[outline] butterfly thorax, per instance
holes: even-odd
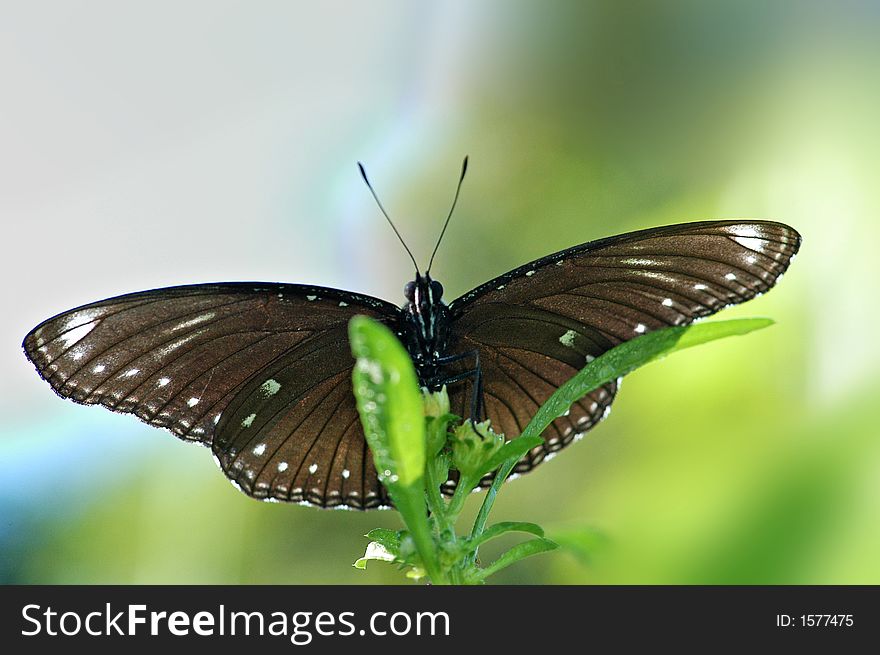
[[[449,309],[442,300],[443,288],[440,283],[431,279],[427,274],[423,276],[417,273],[416,279],[405,286],[404,294],[408,301],[402,309],[402,319],[399,331],[399,336],[410,354],[416,367],[421,382],[430,386],[429,381],[438,374],[438,359],[445,356],[448,338]]]

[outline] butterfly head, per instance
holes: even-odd
[[[440,282],[431,279],[430,275],[417,273],[416,279],[407,283],[404,288],[404,295],[408,302],[408,307],[410,306],[423,312],[427,312],[430,306],[440,303],[443,295],[443,287]]]
[[[443,288],[441,282],[431,279],[430,275],[417,273],[415,279],[405,285],[404,292],[407,302],[404,308],[407,325],[407,344],[411,354],[417,361],[421,358],[429,360],[438,356],[445,346],[445,329],[446,305],[442,302]]]

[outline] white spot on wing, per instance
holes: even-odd
[[[559,342],[563,345],[569,348],[573,348],[575,344],[575,339],[579,333],[573,330],[567,330],[563,335],[559,337]]]
[[[629,265],[638,266],[649,266],[656,265],[657,261],[652,259],[646,258],[628,258],[622,260],[622,263]]]
[[[758,237],[756,229],[747,227],[738,229],[738,234],[731,236],[732,239],[741,245],[755,251],[762,251],[766,245],[764,240]]]
[[[280,383],[273,379],[269,379],[261,385],[260,389],[266,397],[270,397],[276,394],[281,387]]]
[[[265,443],[261,443],[259,444],[253,448],[253,454],[259,456],[263,454],[265,452],[266,448],[266,444]]]
[[[176,325],[172,328],[172,332],[178,330],[193,326],[211,319],[214,318],[215,314],[214,312],[208,312],[208,313],[200,315],[191,319],[182,322]]]
[[[348,306],[348,303],[344,302],[345,301],[340,301],[339,303],[339,307],[344,307]]]
[[[65,348],[75,344],[91,332],[96,326],[98,322],[94,321],[77,327],[63,333],[60,337],[63,342]]]
[[[730,272],[725,275],[725,278],[728,280],[736,280],[736,276],[734,273]]]
[[[242,427],[246,428],[251,426],[253,422],[256,417],[256,413],[252,413],[244,419],[241,423]]]
[[[200,399],[195,397],[191,397],[187,402],[187,403],[189,407],[193,407],[198,404]]]
[[[158,380],[157,385],[157,386],[162,387],[163,387],[170,383],[171,379],[167,377],[163,377]]]
[[[534,275],[536,271],[534,270],[530,270],[526,272],[526,276],[529,277],[533,276]]]
[[[289,466],[287,462],[280,462],[277,466],[278,473],[279,472],[283,472],[287,470]]]
[[[662,301],[662,305],[667,307],[671,307],[673,304],[673,302],[671,298],[666,298]]]
[[[306,298],[309,301],[313,301],[317,299],[317,296],[315,295],[307,295]]]
[[[631,275],[635,275],[646,278],[659,280],[673,285],[678,282],[675,278],[663,272],[657,271],[637,270],[633,270],[628,272]]]
[[[174,350],[178,348],[194,338],[201,335],[201,331],[194,332],[180,338],[156,352],[160,357],[167,355]]]
[[[347,469],[343,469],[342,473],[342,477],[347,480],[350,476],[350,471]]]
[[[98,364],[92,369],[94,373],[100,373],[104,371],[106,366],[102,364]]]
[[[132,368],[127,371],[123,374],[123,377],[132,377],[140,373],[140,369],[136,368]]]
[[[634,331],[639,334],[641,334],[645,332],[647,328],[644,324],[640,323],[635,326]]]
[[[313,462],[313,464],[309,466],[308,471],[309,469],[309,473],[313,474],[316,473],[316,472],[318,468],[317,464],[314,464]]]

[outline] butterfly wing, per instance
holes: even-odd
[[[519,435],[540,407],[554,391],[594,358],[612,347],[613,343],[602,333],[581,322],[559,314],[526,305],[513,305],[493,302],[475,304],[453,322],[454,352],[479,351],[483,380],[483,397],[486,417],[492,420],[493,428],[511,438]],[[518,464],[514,471],[519,474],[529,471],[549,456],[578,438],[604,418],[616,394],[618,382],[614,381],[592,391],[571,406],[568,414],[554,421],[544,433],[544,443],[527,454]],[[454,385],[449,387],[451,410],[462,416],[468,416],[471,396],[470,388],[465,385]]]
[[[451,354],[478,350],[482,367],[487,415],[508,437],[519,435],[526,423],[553,391],[594,357],[624,341],[662,327],[685,324],[766,292],[779,280],[799,248],[800,235],[788,225],[762,221],[712,221],[667,226],[625,234],[576,246],[529,263],[474,289],[451,303]],[[529,470],[596,424],[608,411],[618,386],[611,382],[574,404],[569,415],[557,419],[544,434],[545,443],[526,455],[516,468],[521,473]],[[459,385],[450,389],[453,407],[467,415],[469,391]]]
[[[255,498],[294,502],[329,507],[367,509],[392,505],[386,490],[380,483],[361,426],[352,390],[351,379],[353,362],[347,335],[347,326],[343,324],[297,344],[267,366],[241,388],[223,413],[213,445],[218,464],[238,487]]]
[[[242,424],[255,406],[255,397],[272,402],[279,421],[290,428],[276,447],[284,456],[290,472],[276,470],[279,489],[298,465],[294,458],[304,443],[321,442],[319,449],[306,452],[325,454],[323,436],[338,428],[340,437],[334,445],[341,461],[337,481],[352,505],[359,508],[369,493],[374,504],[385,504],[358,422],[350,382],[352,363],[345,326],[354,314],[363,314],[394,324],[400,310],[390,303],[367,296],[314,286],[254,283],[227,283],[174,287],[126,295],[80,307],[45,321],[24,338],[23,348],[37,370],[59,395],[83,404],[100,404],[115,411],[133,414],[151,425],[167,428],[181,438],[210,444],[226,474],[252,496],[269,497],[261,485],[251,484],[239,440]],[[325,475],[322,495],[299,498],[294,493],[284,499],[305,500],[321,505],[333,488]],[[314,427],[321,416],[327,423],[323,430]],[[260,430],[269,430],[265,421],[255,421]],[[233,417],[223,421],[229,407]],[[348,422],[343,429],[336,423],[341,420]]]

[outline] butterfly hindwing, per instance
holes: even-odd
[[[220,419],[213,445],[215,455],[222,469],[243,491],[257,498],[309,503],[323,507],[347,507],[363,509],[390,505],[385,488],[380,484],[362,432],[351,384],[352,360],[345,324],[306,339],[264,368],[241,388]]]
[[[610,348],[611,344],[605,336],[581,322],[537,308],[499,303],[477,303],[454,323],[455,350],[459,352],[479,351],[482,374],[486,415],[492,420],[493,428],[509,437],[518,436],[541,406],[553,392],[594,358]],[[524,473],[580,436],[603,418],[615,395],[617,384],[612,382],[592,392],[573,405],[568,414],[554,421],[544,434],[545,442],[525,456],[514,471]],[[467,416],[471,390],[462,384],[449,388],[453,409]]]

